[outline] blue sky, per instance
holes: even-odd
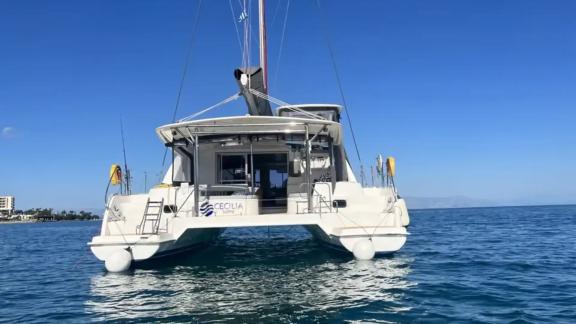
[[[397,157],[397,182],[403,195],[422,197],[464,196],[502,203],[576,203],[576,2],[572,1],[323,1],[323,9],[364,163],[370,166],[378,153]],[[196,6],[194,1],[109,1],[5,1],[0,4],[0,136],[0,193],[17,196],[17,207],[98,208],[103,204],[109,164],[122,161],[119,120],[124,119],[128,157],[136,189],[142,190],[145,170],[151,177],[160,173],[164,149],[153,130],[171,119]],[[271,94],[289,103],[341,102],[317,10],[313,1],[291,1],[283,50],[279,60],[281,32],[287,0],[268,2]],[[228,1],[204,1],[193,45],[191,63],[178,116],[185,117],[238,91],[231,72],[242,60]],[[210,116],[246,113],[242,100],[214,112]],[[349,154],[353,156],[349,132],[347,136]],[[238,15],[238,1],[232,1]]]

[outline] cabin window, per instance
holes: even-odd
[[[194,174],[193,163],[193,155],[184,147],[177,147],[172,149],[173,156],[173,160],[172,162],[173,166],[172,171],[172,182],[176,184],[185,183],[193,183]]]
[[[339,122],[340,118],[339,113],[337,109],[332,107],[299,107],[299,110],[297,110],[286,108],[280,108],[279,115],[284,117],[305,118],[309,119],[310,115],[308,114],[313,114],[321,117],[325,119],[330,121]],[[303,109],[306,113],[302,112]]]
[[[220,183],[246,183],[247,181],[248,160],[246,154],[239,154],[235,155],[220,155]]]
[[[347,207],[347,201],[345,200],[334,200],[333,203],[333,207],[336,208],[343,208]]]
[[[166,213],[175,213],[177,209],[176,205],[164,205],[163,208],[163,212]]]

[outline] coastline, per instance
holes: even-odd
[[[101,219],[93,219],[89,220],[70,220],[50,221],[6,221],[0,222],[0,225],[9,224],[34,224],[49,223],[68,222],[81,222],[83,221],[88,222],[97,221],[101,221]]]

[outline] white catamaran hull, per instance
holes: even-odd
[[[319,226],[306,226],[307,230],[313,235],[315,239],[329,247],[342,251],[354,252],[354,248],[357,243],[365,240],[369,240],[373,244],[374,252],[381,255],[394,253],[401,249],[406,242],[408,233],[406,230],[401,230],[397,231],[388,229],[384,230],[378,229],[374,232],[370,233],[371,228],[366,228],[367,233],[363,231],[360,232],[355,229],[349,229],[347,234],[338,233],[339,235],[334,234],[330,235],[326,234]]]
[[[129,169],[122,180],[121,167],[113,165],[108,185],[120,185],[120,192],[107,202],[101,232],[89,244],[94,254],[106,263],[107,270],[117,272],[125,271],[132,263],[186,251],[210,242],[224,229],[234,227],[283,226],[305,225],[315,237],[330,246],[352,252],[357,259],[368,260],[378,253],[391,253],[397,251],[405,244],[409,219],[405,203],[398,194],[395,183],[395,158],[378,156],[372,174],[372,186],[367,188],[359,151],[354,138],[362,179],[356,179],[344,145],[341,118],[344,106],[329,104],[287,104],[269,94],[264,0],[258,0],[259,66],[249,66],[249,60],[233,73],[240,90],[228,98],[197,113],[156,129],[158,137],[171,152],[172,161],[161,183],[145,194],[131,194]],[[245,99],[249,115],[200,119],[196,117],[241,97]],[[373,140],[394,143],[394,134],[374,132]],[[243,59],[250,56],[251,41],[245,37]],[[250,33],[247,14],[244,23],[246,35]],[[274,113],[271,104],[279,105]]]
[[[118,250],[127,250],[131,252],[133,261],[140,261],[167,256],[189,251],[206,245],[215,240],[226,228],[241,227],[284,226],[302,225],[312,234],[314,238],[331,247],[356,254],[355,249],[359,242],[368,240],[376,254],[388,254],[398,251],[405,244],[408,233],[406,229],[409,221],[405,204],[403,200],[399,199],[385,212],[375,214],[363,213],[353,207],[328,212],[300,214],[267,214],[200,217],[179,217],[171,219],[166,226],[166,232],[154,234],[124,234],[118,229],[129,227],[130,222],[125,219],[109,221],[109,217],[105,217],[103,225],[103,232],[113,234],[97,236],[89,243],[91,249],[98,259],[105,261]],[[119,200],[126,199],[119,196]]]
[[[214,241],[224,229],[220,228],[205,228],[201,229],[188,229],[175,241],[171,236],[161,235],[144,235],[140,236],[128,235],[124,237],[125,241],[121,238],[109,239],[111,238],[96,236],[90,243],[91,252],[100,260],[104,261],[111,255],[119,250],[130,250],[134,261],[142,261],[189,252],[206,246]],[[376,254],[391,254],[401,249],[405,243],[408,235],[407,231],[379,230],[374,233],[346,233],[346,229],[339,235],[325,233],[319,225],[307,225],[306,228],[318,241],[338,250],[354,253],[354,246],[360,241],[367,239],[371,241]],[[268,226],[283,226],[272,223]],[[356,229],[347,229],[351,232]]]
[[[151,235],[126,235],[123,237],[116,237],[112,239],[110,237],[96,236],[89,244],[92,252],[99,260],[104,261],[113,254],[119,250],[129,250],[132,255],[132,259],[136,262],[178,254],[191,251],[203,247],[212,242],[223,232],[223,229],[215,228],[211,229],[189,229],[183,232],[178,239],[174,239],[172,235],[163,234]]]

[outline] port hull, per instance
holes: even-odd
[[[136,262],[165,257],[187,252],[206,246],[218,238],[218,236],[225,230],[221,228],[203,229],[195,229],[191,228],[184,231],[179,238],[175,240],[167,236],[157,235],[140,235],[136,237],[133,235],[125,236],[122,241],[110,242],[108,237],[95,237],[89,244],[92,252],[99,260],[104,261],[112,254],[120,249],[128,249],[132,253],[133,259]],[[104,240],[108,240],[107,244]]]

